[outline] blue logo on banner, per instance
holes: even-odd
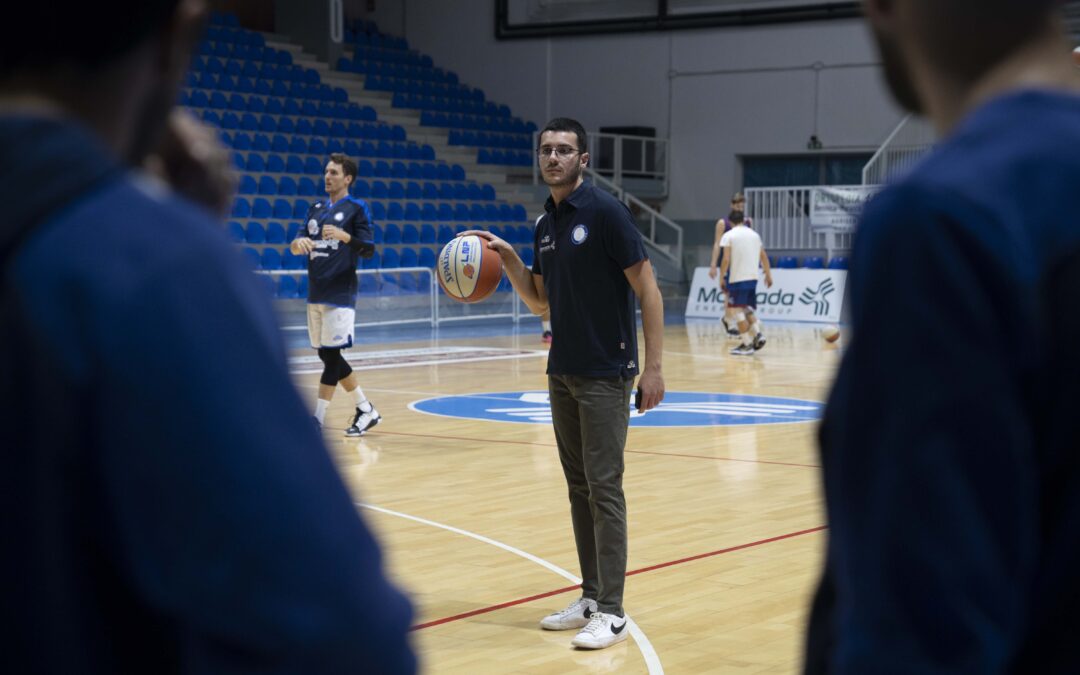
[[[820,419],[825,404],[807,400],[738,394],[667,391],[661,405],[641,415],[631,406],[630,427],[691,427],[768,424],[814,421]],[[548,394],[545,390],[529,392],[502,392],[438,397],[412,402],[409,409],[423,413],[454,418],[537,424],[551,424],[551,416]]]

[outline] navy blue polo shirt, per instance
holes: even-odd
[[[633,377],[639,370],[636,335],[635,297],[624,270],[647,258],[642,237],[627,207],[608,193],[586,181],[557,206],[550,197],[534,230],[534,263],[531,272],[541,276],[549,300],[554,341],[549,355],[547,374],[600,377]]]

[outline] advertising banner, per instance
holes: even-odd
[[[849,232],[854,231],[857,220],[869,198],[881,187],[878,186],[847,186],[843,187],[816,187],[811,190],[809,217],[810,227],[816,229],[829,229],[836,232]]]
[[[830,323],[840,323],[847,271],[823,269],[772,269],[773,286],[766,289],[763,278],[759,278],[757,290],[757,313],[760,318],[767,319]],[[708,267],[697,267],[694,273],[685,313],[686,317],[710,317],[718,319],[724,314],[724,294],[720,291],[719,281],[708,278]]]

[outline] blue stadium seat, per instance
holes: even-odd
[[[266,231],[262,224],[255,222],[249,222],[245,230],[245,242],[252,244],[262,244],[266,242]]]
[[[420,249],[417,265],[423,267],[435,268],[436,263],[436,254],[433,248],[425,248]]]
[[[426,243],[431,244],[436,242],[436,231],[434,226],[430,224],[423,224],[420,229],[419,240],[420,243]]]
[[[246,234],[243,225],[236,221],[229,221],[227,228],[230,237],[233,241],[238,243],[246,241]]]
[[[534,261],[534,254],[532,246],[527,246],[520,249],[520,256],[522,260],[526,267],[531,267]]]
[[[359,293],[363,295],[374,295],[378,293],[378,281],[375,274],[361,274],[359,277]]]
[[[400,267],[418,267],[418,253],[413,247],[405,247],[400,252]]]
[[[387,248],[382,253],[382,258],[380,266],[381,269],[394,269],[400,267],[400,255],[395,249]]]
[[[306,299],[308,295],[309,284],[309,280],[307,275],[302,275],[299,280],[298,284],[298,288],[297,297]]]
[[[266,171],[272,173],[282,173],[288,170],[287,164],[285,159],[283,159],[282,155],[275,153],[267,154],[266,167]]]
[[[241,176],[238,189],[239,194],[246,195],[258,193],[258,185],[253,177],[245,174]]]
[[[268,200],[260,197],[261,198],[255,198],[253,204],[251,211],[251,217],[258,218],[270,218],[273,214],[273,208]]]
[[[264,195],[273,195],[278,193],[277,185],[274,179],[269,176],[262,176],[258,183],[258,193]]]
[[[299,256],[286,249],[282,256],[282,269],[289,270],[298,270],[305,268],[307,260],[307,256],[301,255]]]
[[[416,225],[412,224],[405,224],[402,228],[402,232],[401,239],[402,243],[414,244],[420,241],[419,231]]]
[[[293,206],[292,217],[297,218],[305,218],[311,206],[311,202],[303,199],[297,199]]]
[[[269,244],[282,244],[286,243],[286,231],[280,222],[274,221],[267,222],[266,228],[265,241]]]
[[[285,299],[289,299],[298,297],[299,285],[297,279],[290,275],[281,275],[278,283],[277,292],[277,297]]]
[[[780,256],[777,261],[776,267],[780,269],[794,269],[798,267],[798,258],[791,256]]]
[[[393,223],[387,223],[384,228],[383,242],[387,244],[398,244],[402,242],[402,231],[400,227]]]
[[[281,268],[282,259],[280,251],[276,248],[267,246],[263,250],[261,256],[261,268],[265,270],[277,270]]]
[[[289,219],[293,213],[293,206],[288,200],[282,199],[276,199],[273,204],[272,217],[280,219]]]
[[[246,218],[251,215],[252,207],[249,201],[244,198],[240,197],[235,199],[231,213],[232,217],[242,218]]]
[[[249,264],[252,269],[259,269],[261,262],[261,258],[259,252],[254,248],[248,246],[242,247],[242,254]]]
[[[361,258],[361,265],[363,269],[379,269],[381,262],[381,254],[377,250],[370,258]]]
[[[297,194],[301,196],[318,196],[318,188],[315,183],[310,177],[303,176],[298,180],[297,190]]]
[[[285,196],[295,196],[298,190],[296,182],[291,176],[282,176],[278,181],[277,190],[278,188],[278,194]]]
[[[848,270],[848,259],[843,256],[838,256],[831,259],[828,264],[828,269],[843,270]]]
[[[303,159],[297,154],[290,154],[285,159],[285,171],[292,174],[303,174]]]

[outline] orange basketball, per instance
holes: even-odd
[[[474,303],[486,299],[495,291],[502,277],[502,263],[499,254],[488,247],[486,241],[475,235],[454,238],[446,244],[438,257],[436,271],[440,285],[445,293],[450,297],[463,303]]]

